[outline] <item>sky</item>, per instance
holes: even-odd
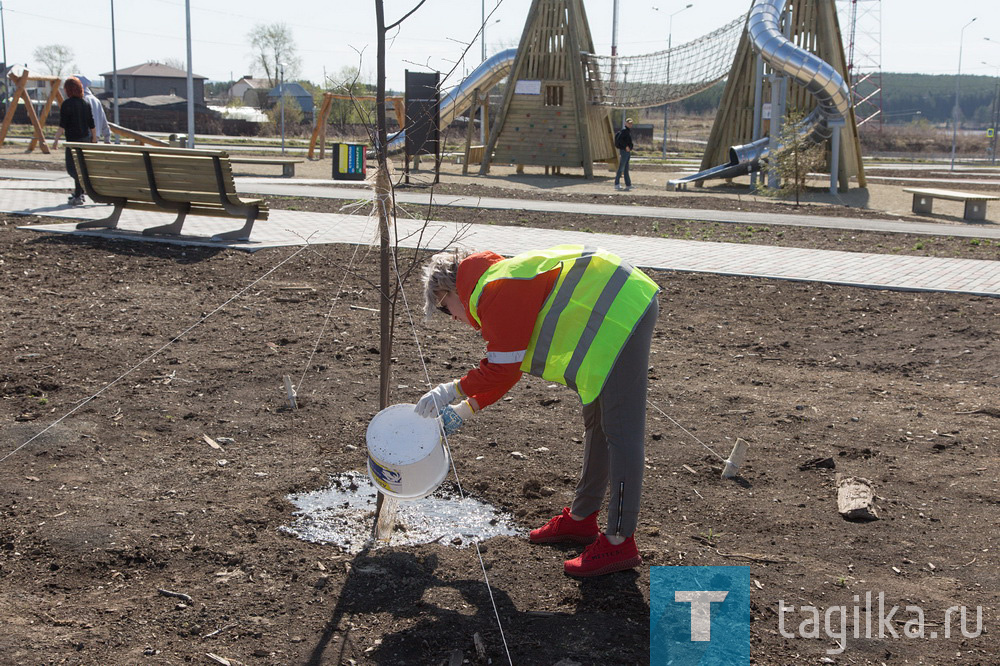
[[[255,25],[283,23],[291,30],[302,65],[299,77],[319,84],[348,67],[357,67],[368,83],[375,80],[375,13],[373,0],[190,0],[193,72],[213,80],[225,81],[263,72],[252,67],[248,35]],[[149,61],[187,61],[185,0],[2,0],[3,44],[7,61],[45,74],[43,65],[32,55],[37,48],[57,44],[72,49],[74,70],[98,82],[101,74],[112,70],[111,10],[114,6],[114,44],[118,70]],[[1000,75],[1000,2],[993,0],[857,0],[855,61],[883,71],[955,75],[961,63],[962,74]],[[390,89],[402,90],[405,70],[455,72],[447,81],[456,83],[481,62],[482,44],[477,35],[486,10],[486,54],[517,46],[532,1],[528,0],[428,0],[391,35],[387,45],[387,84]],[[618,54],[639,55],[666,49],[669,33],[675,46],[702,36],[748,11],[752,0],[619,0]],[[614,0],[583,0],[596,52],[611,54]],[[420,0],[384,0],[386,23],[391,25],[418,4]],[[846,53],[848,49],[851,1],[838,0]]]

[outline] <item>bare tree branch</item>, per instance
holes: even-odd
[[[71,64],[74,57],[74,53],[72,49],[64,45],[58,44],[52,44],[38,47],[33,51],[32,55],[34,59],[39,61],[43,64],[50,75],[61,77],[70,70],[77,67]]]
[[[284,23],[256,24],[247,36],[253,50],[251,66],[263,68],[266,77],[272,87],[277,84],[279,76],[279,67],[284,66],[286,80],[293,79],[298,75],[301,59],[298,55],[291,29]]]
[[[390,30],[400,25],[404,21],[411,15],[417,11],[427,0],[420,0],[420,2],[411,10],[396,22],[392,24],[385,27],[386,31]]]

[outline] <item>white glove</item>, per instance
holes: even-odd
[[[459,397],[458,386],[458,380],[441,384],[424,394],[415,406],[415,412],[419,415],[425,418],[429,418],[436,417],[440,410],[451,403]]]
[[[444,407],[441,412],[441,419],[445,435],[449,436],[455,433],[474,412],[468,400],[461,402],[453,408],[449,405]]]

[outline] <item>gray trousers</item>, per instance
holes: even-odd
[[[629,537],[636,528],[641,497],[642,479],[645,467],[644,450],[649,349],[658,313],[658,304],[655,297],[613,366],[606,383],[597,399],[583,408],[585,430],[583,467],[571,510],[574,515],[587,516],[600,509],[610,483],[607,534]]]
[[[622,177],[624,174],[625,186],[627,187],[631,187],[631,182],[629,170],[629,164],[631,156],[631,151],[623,149],[619,149],[619,165],[616,173],[615,182],[615,186],[619,185]]]

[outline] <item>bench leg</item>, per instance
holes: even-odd
[[[236,230],[215,235],[210,239],[213,241],[236,240],[248,241],[258,213],[255,206],[253,210],[247,214],[246,222],[242,228]]]
[[[933,198],[929,196],[920,194],[914,194],[913,199],[912,209],[914,213],[930,214],[932,211]]]
[[[294,177],[294,164],[282,164],[282,177]]]
[[[986,201],[966,201],[965,204],[964,215],[964,219],[970,221],[984,221],[986,218]]]
[[[154,227],[142,230],[142,234],[147,236],[158,235],[179,235],[188,212],[187,208],[179,211],[176,220],[170,224]]]
[[[102,228],[113,229],[117,228],[121,212],[124,208],[124,205],[116,204],[112,213],[109,217],[97,220],[81,222],[76,225],[76,229]]]

